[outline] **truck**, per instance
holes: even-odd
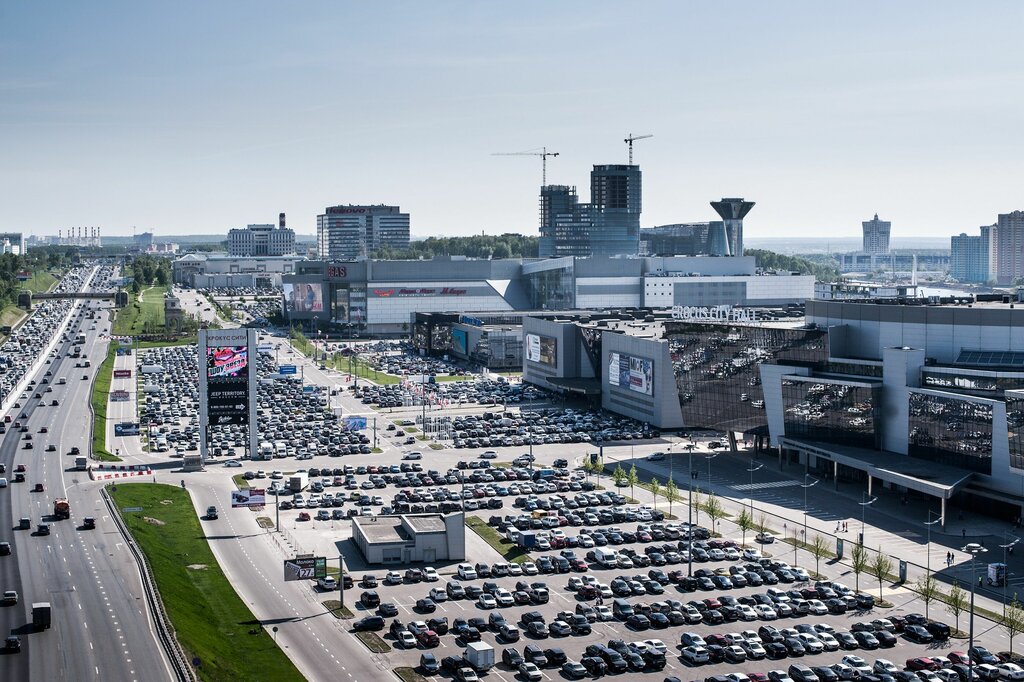
[[[275,451],[273,444],[269,442],[261,442],[259,446],[259,459],[264,460],[270,460],[273,458]]]
[[[75,458],[75,466],[76,470],[83,471],[87,470],[88,466],[88,457],[80,456]]]
[[[288,482],[288,488],[294,492],[298,492],[305,489],[308,485],[308,474],[305,472],[297,472],[289,477]]]
[[[51,626],[51,606],[49,602],[36,602],[32,604],[32,620],[33,626],[36,630],[47,629]]]
[[[56,498],[54,501],[53,514],[58,519],[70,519],[70,504],[66,498]]]
[[[617,566],[618,556],[614,549],[598,547],[600,548],[595,549],[596,562],[606,567],[613,567]]]
[[[482,642],[469,642],[464,652],[464,659],[468,665],[478,672],[484,672],[495,666],[495,651],[492,645]]]
[[[1006,583],[1007,575],[1007,569],[1006,564],[1002,563],[988,563],[987,580],[987,584],[993,586],[1002,586]]]

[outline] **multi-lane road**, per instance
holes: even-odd
[[[21,636],[23,652],[0,657],[0,680],[157,680],[173,678],[152,628],[138,569],[99,496],[101,484],[90,481],[87,473],[74,470],[74,457],[67,455],[73,446],[89,452],[91,416],[89,404],[92,379],[106,352],[111,302],[76,302],[67,331],[69,341],[57,343],[57,355],[33,375],[36,385],[20,408],[11,411],[14,420],[25,414],[34,447],[26,451],[22,434],[11,428],[0,442],[0,461],[6,463],[11,480],[15,464],[27,466],[26,480],[0,491],[0,536],[13,542],[13,555],[0,559],[0,588],[17,590],[21,601],[15,606],[0,609],[0,631]],[[68,497],[72,510],[71,520],[51,521],[51,535],[36,535],[36,525],[51,518],[54,497]],[[35,633],[30,626],[32,601],[49,601],[52,606],[52,628]],[[78,332],[87,335],[80,360],[69,357]],[[85,515],[97,518],[95,530],[79,529]],[[13,530],[18,518],[31,518],[31,530]],[[98,310],[95,320],[77,318],[79,309]],[[91,368],[75,368],[75,362],[89,360]],[[45,492],[31,492],[37,482],[45,485]],[[51,443],[57,451],[46,452]]]

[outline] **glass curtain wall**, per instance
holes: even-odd
[[[953,397],[911,392],[909,398],[909,452],[911,456],[986,474],[991,474],[992,442],[992,405]]]
[[[785,434],[789,437],[876,449],[879,441],[875,429],[876,391],[874,387],[852,385],[817,381],[784,379],[782,388],[784,408]]]

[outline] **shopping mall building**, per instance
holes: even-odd
[[[633,317],[619,313],[538,314],[523,319],[524,381],[559,391],[586,396],[610,410],[665,429],[710,430],[726,434],[732,444],[741,438],[790,462],[804,465],[810,475],[834,482],[860,482],[869,496],[881,486],[903,494],[934,497],[943,516],[949,499],[1012,519],[1022,514],[1024,494],[1024,309],[1005,303],[903,301],[806,301],[805,318],[791,321],[765,311],[722,308],[679,307],[670,313]]]
[[[357,327],[375,335],[408,335],[418,313],[478,314],[495,315],[512,312],[620,307],[668,308],[674,305],[715,306],[767,306],[798,302],[814,296],[814,276],[780,272],[757,272],[754,257],[612,257],[480,260],[452,257],[418,260],[297,261],[293,273],[283,275],[285,306],[289,321],[320,329]]]

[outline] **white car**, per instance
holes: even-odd
[[[753,621],[758,619],[758,614],[751,606],[743,604],[739,606],[737,609],[740,619],[746,621]]]
[[[436,570],[432,567],[427,567],[423,569],[424,580],[427,582],[435,582],[439,581],[439,576]]]
[[[478,606],[483,609],[488,609],[488,610],[497,608],[497,602],[493,596],[486,593],[482,593],[478,599]]]
[[[689,646],[682,649],[681,655],[690,665],[700,665],[708,663],[710,660],[709,652],[703,646]]]
[[[610,607],[606,605],[601,605],[594,607],[597,614],[598,621],[603,622],[609,622],[614,620],[614,616]]]
[[[863,675],[871,675],[871,668],[864,659],[859,656],[850,654],[842,657],[841,662],[850,666]]]
[[[523,569],[521,565],[514,562],[509,565],[509,575],[512,577],[519,577],[523,575]]]
[[[810,613],[814,615],[828,615],[828,608],[823,602],[817,599],[808,600],[808,602]]]
[[[727,673],[725,676],[726,679],[730,680],[730,682],[749,682],[749,678],[746,674],[740,673]]]
[[[504,608],[514,606],[515,602],[513,596],[507,589],[500,588],[494,592],[494,597],[499,607]]]
[[[476,580],[478,577],[474,567],[470,564],[466,563],[458,564],[457,573],[460,579],[465,580]]]
[[[876,659],[872,668],[874,672],[880,674],[895,675],[899,670],[895,664],[889,660],[879,658],[881,659]],[[838,665],[846,665],[844,664],[835,664]]]
[[[223,461],[222,465],[227,468],[241,468],[242,466],[241,462],[234,460],[229,460]]]
[[[742,559],[748,561],[752,561],[756,562],[763,556],[760,551],[752,548],[748,548],[743,550],[742,555]]]
[[[435,587],[429,591],[428,596],[434,601],[438,603],[445,602],[448,598],[447,591],[444,589]]]
[[[1024,679],[1024,668],[1016,664],[1007,662],[996,665],[1001,678],[1007,680],[1019,680]]]
[[[662,654],[667,654],[667,646],[662,640],[658,639],[647,639],[642,641],[647,647]]]
[[[402,630],[397,635],[398,642],[404,649],[415,649],[417,645],[415,636],[410,632],[406,630]]]
[[[539,668],[533,663],[528,662],[524,662],[519,665],[519,674],[522,679],[530,681],[538,681],[543,679],[543,674]]]
[[[536,565],[532,562],[523,562],[521,565],[523,573],[528,576],[535,576],[539,574],[539,571]]]
[[[759,604],[752,607],[760,619],[765,620],[776,620],[778,616],[777,612],[769,606],[764,604]]]
[[[798,638],[806,650],[808,654],[816,654],[824,652],[824,646],[822,642],[814,636],[807,633],[799,633]]]

